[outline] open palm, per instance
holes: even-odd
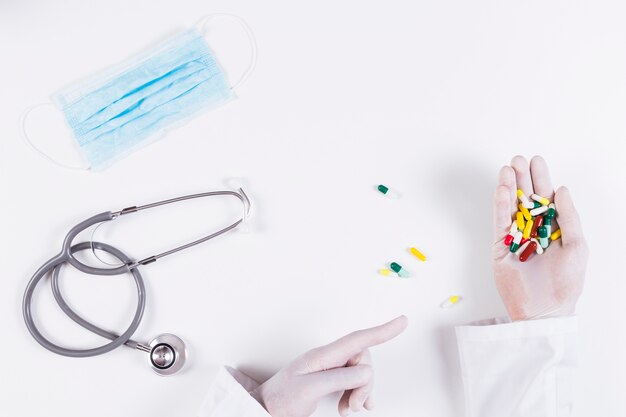
[[[582,291],[588,255],[588,251],[577,212],[574,206],[568,188],[560,187],[555,194],[550,178],[548,167],[544,159],[536,155],[528,164],[524,157],[517,156],[512,159],[510,166],[504,166],[499,173],[499,183],[494,196],[494,212],[495,234],[493,249],[493,266],[496,285],[503,301],[512,320],[522,320],[543,317],[554,317],[574,314],[576,303]],[[553,231],[560,226],[562,235],[561,239],[552,242],[542,255],[535,254],[526,262],[522,262],[509,251],[509,247],[503,244],[518,206],[516,190],[521,189],[528,196],[534,193],[555,201],[558,225],[553,223]]]

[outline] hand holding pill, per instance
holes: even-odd
[[[502,299],[512,320],[523,320],[536,318],[566,316],[574,313],[576,303],[582,291],[588,255],[588,251],[579,217],[567,188],[561,187],[554,193],[547,164],[542,157],[536,156],[529,163],[522,156],[515,156],[509,165],[501,169],[494,199],[495,242],[493,248],[493,262],[495,281]]]

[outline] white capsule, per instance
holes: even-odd
[[[551,203],[547,206],[550,208],[552,208],[556,210],[555,205],[554,203]]]
[[[539,255],[543,254],[544,250],[537,239],[533,238],[531,238],[531,241],[534,241],[536,244],[536,253]]]
[[[531,217],[532,216],[536,216],[548,211],[549,207],[547,206],[540,206],[540,207],[530,210]]]
[[[521,231],[517,231],[514,235],[514,238],[513,243],[517,244],[519,245],[523,237],[523,233]]]
[[[530,243],[530,240],[521,245],[515,252],[515,255],[519,257]]]
[[[517,221],[515,220],[514,219],[511,225],[509,233],[511,236],[515,236],[515,235],[518,230],[517,225]]]

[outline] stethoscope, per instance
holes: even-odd
[[[239,188],[237,192],[233,191],[217,191],[188,195],[140,206],[128,207],[116,212],[107,211],[88,218],[70,229],[64,240],[60,253],[41,266],[35,273],[26,287],[23,302],[23,315],[27,328],[35,340],[45,348],[57,354],[70,357],[89,357],[103,354],[111,351],[122,345],[147,353],[150,366],[158,375],[172,375],[182,368],[186,360],[187,354],[184,342],[176,336],[168,333],[159,335],[146,344],[140,343],[131,339],[140,324],[145,306],[145,289],[144,282],[138,267],[152,263],[163,257],[204,242],[234,229],[247,221],[250,212],[251,204],[243,189]],[[159,254],[147,257],[139,261],[134,261],[120,250],[106,243],[92,241],[71,244],[78,234],[91,226],[114,220],[121,216],[156,207],[186,200],[212,196],[232,196],[238,198],[244,206],[242,218],[216,232]],[[130,273],[133,277],[137,288],[138,300],[134,317],[128,328],[121,334],[112,333],[97,326],[81,317],[69,307],[62,295],[59,286],[59,275],[61,266],[68,263],[80,271],[91,275],[115,275]],[[34,322],[31,310],[31,303],[34,291],[40,280],[51,272],[51,285],[54,298],[61,309],[69,318],[86,329],[112,341],[99,347],[87,349],[72,349],[60,346],[52,342],[41,334]],[[79,261],[73,254],[90,249],[96,254],[96,250],[106,252],[120,261],[119,265],[108,268],[91,267]]]

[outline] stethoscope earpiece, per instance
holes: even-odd
[[[148,345],[150,349],[148,353],[148,357],[151,368],[156,373],[163,376],[168,376],[177,373],[184,365],[187,353],[184,342],[179,338],[172,334],[166,333],[155,337]]]

